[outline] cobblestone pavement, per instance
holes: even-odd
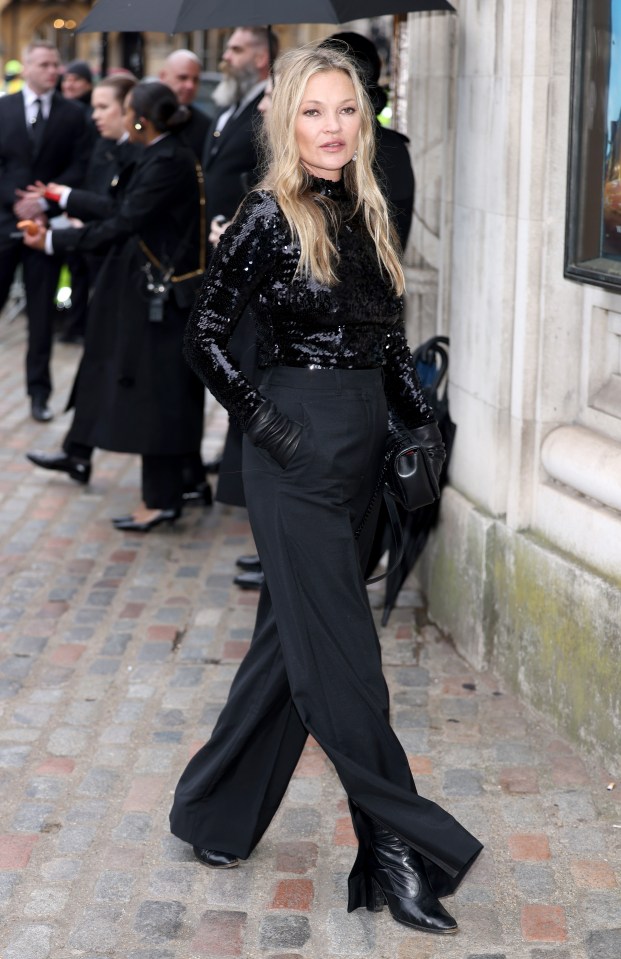
[[[407,750],[420,792],[446,806],[487,844],[485,851],[449,906],[461,923],[458,936],[437,939],[399,927],[387,913],[345,912],[346,877],[356,851],[343,791],[318,747],[307,747],[276,820],[251,859],[240,868],[217,874],[194,863],[189,847],[168,835],[167,814],[175,781],[192,752],[207,737],[251,634],[257,599],[230,584],[235,557],[253,548],[243,512],[221,508],[188,510],[178,525],[140,538],[113,531],[108,519],[138,500],[138,460],[99,453],[89,489],[33,467],[23,459],[27,448],[57,448],[68,422],[64,416],[45,426],[29,420],[22,385],[23,336],[20,322],[0,329],[0,567],[0,710],[0,886],[2,959],[200,959],[206,957],[433,959],[619,959],[621,955],[621,898],[620,894],[621,788],[606,788],[615,775],[575,751],[541,719],[504,691],[492,675],[473,672],[438,631],[413,611],[413,588],[381,635],[395,726]],[[76,348],[56,347],[54,407],[59,410],[77,360]],[[215,452],[224,435],[224,416],[217,410],[211,414],[207,453]]]

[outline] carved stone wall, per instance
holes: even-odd
[[[410,15],[411,73],[409,124],[417,166],[419,190],[413,247],[407,258],[414,271],[425,270],[429,288],[410,297],[410,327],[426,334],[434,329],[451,335],[449,399],[457,433],[441,524],[420,566],[433,617],[450,631],[461,650],[477,665],[493,664],[519,692],[555,716],[565,729],[595,748],[618,754],[621,716],[619,657],[621,638],[621,296],[563,279],[570,81],[571,21],[565,0],[457,0],[457,18]]]

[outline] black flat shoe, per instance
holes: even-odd
[[[261,571],[259,572],[245,572],[235,576],[233,580],[234,584],[245,590],[260,590],[265,582],[265,574]]]
[[[442,905],[430,886],[423,860],[417,852],[383,826],[365,816],[370,834],[370,845],[366,850],[362,875],[358,875],[354,882],[350,876],[348,912],[365,905],[368,911],[380,912],[386,903],[393,918],[408,927],[434,934],[455,934],[458,930],[457,922]]]
[[[236,565],[245,572],[261,572],[262,570],[261,562],[258,555],[243,555],[237,558]]]
[[[47,404],[47,400],[32,399],[31,406],[31,415],[33,419],[39,422],[50,422],[53,418],[53,413]]]
[[[117,530],[125,531],[146,533],[163,523],[167,523],[172,524],[181,516],[181,509],[169,509],[167,510],[161,510],[151,519],[142,522],[135,520],[133,516],[116,518],[118,519],[111,521]]]
[[[84,485],[89,482],[91,471],[91,465],[89,461],[76,458],[63,452],[53,453],[37,452],[35,451],[26,453],[26,458],[35,465],[48,470],[64,472],[77,482]]]
[[[210,868],[217,869],[224,869],[233,868],[239,866],[240,861],[238,857],[221,851],[202,849],[197,846],[193,846],[193,851],[196,858],[200,863]]]

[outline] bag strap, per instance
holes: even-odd
[[[394,499],[385,486],[383,493],[384,504],[387,510],[396,549],[396,553],[395,560],[387,571],[379,575],[366,580],[367,585],[376,583],[386,578],[397,569],[403,559],[404,551],[404,547],[403,530],[398,510]]]
[[[201,164],[196,161],[195,168],[199,191],[200,218],[199,227],[200,232],[199,247],[199,265],[196,270],[177,276],[172,274],[169,278],[172,283],[177,283],[203,275],[206,267],[206,230],[205,213],[206,201],[203,170]],[[163,265],[143,240],[139,238],[139,246],[148,259],[162,274],[166,273]],[[183,252],[189,241],[189,234],[180,248]]]

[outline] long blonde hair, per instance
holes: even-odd
[[[369,233],[374,242],[380,267],[398,294],[403,293],[405,286],[403,270],[396,249],[397,242],[385,200],[373,173],[375,146],[374,114],[353,60],[342,51],[310,45],[281,55],[276,64],[277,81],[274,86],[269,122],[265,125],[264,142],[267,164],[267,171],[261,186],[273,193],[301,250],[297,272],[330,286],[337,284],[336,268],[339,258],[329,225],[336,225],[336,213],[334,205],[310,191],[310,177],[301,163],[295,132],[296,120],[309,78],[321,72],[341,71],[349,77],[353,85],[361,123],[356,161],[348,162],[343,171],[344,185],[354,201],[354,212],[361,210]]]

